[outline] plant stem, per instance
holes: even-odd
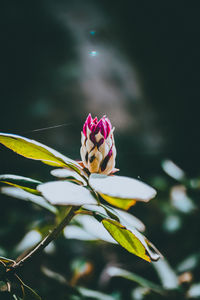
[[[40,253],[41,253],[44,248],[49,245],[50,242],[57,238],[57,237],[64,228],[71,220],[75,215],[75,211],[80,208],[79,207],[73,206],[68,206],[66,212],[64,219],[43,239],[32,251],[31,251],[24,257],[17,262],[16,262],[12,265],[11,269],[15,269],[21,266],[25,263],[27,262]]]

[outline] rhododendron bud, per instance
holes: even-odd
[[[105,116],[104,116],[98,121],[97,117],[92,118],[91,114],[89,114],[83,127],[83,131],[81,133],[81,141],[82,145],[80,150],[82,161],[85,167],[92,173],[100,173],[108,175],[114,170],[115,164],[116,151],[113,134],[114,129],[111,124],[110,120]]]

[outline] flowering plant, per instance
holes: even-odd
[[[27,286],[19,278],[17,274],[18,268],[33,257],[37,253],[45,248],[64,228],[70,222],[73,217],[87,215],[96,220],[97,231],[99,226],[109,233],[110,237],[109,241],[120,245],[128,251],[149,262],[159,259],[160,254],[153,244],[141,233],[144,229],[133,222],[134,217],[126,211],[138,201],[146,202],[155,197],[156,191],[145,183],[135,179],[112,174],[116,171],[115,165],[116,151],[112,126],[110,120],[105,116],[98,121],[97,117],[93,119],[89,113],[81,133],[81,162],[75,161],[61,154],[53,149],[33,140],[18,135],[10,134],[0,133],[0,143],[17,153],[27,158],[40,161],[51,166],[60,167],[51,171],[52,175],[59,179],[45,183],[25,177],[7,174],[0,175],[0,181],[2,185],[1,192],[8,195],[13,195],[21,199],[28,199],[44,208],[49,210],[57,216],[61,215],[60,206],[66,206],[65,215],[61,222],[30,253],[21,256],[15,261],[0,256],[0,265],[3,270],[1,277],[4,282],[8,285],[12,285],[12,282],[17,281],[21,287],[23,300],[25,299]],[[33,299],[41,299],[30,288],[28,293],[32,293]],[[8,273],[10,277],[8,281]]]

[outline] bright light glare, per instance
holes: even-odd
[[[98,54],[98,52],[94,50],[93,50],[89,52],[89,55],[93,57],[97,56]]]

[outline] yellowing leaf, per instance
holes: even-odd
[[[80,166],[76,162],[61,154],[55,150],[40,143],[36,141],[20,136],[12,134],[8,134],[0,133],[0,143],[1,143],[8,148],[21,155],[27,158],[29,158],[35,160],[39,160],[46,164],[53,166],[66,167],[68,167],[77,171],[80,170]]]
[[[127,210],[132,206],[135,205],[136,201],[137,200],[129,199],[125,199],[114,197],[113,197],[100,193],[101,197],[109,203],[114,206],[122,209]]]
[[[115,240],[124,248],[128,251],[136,255],[149,262],[151,261],[150,257],[146,254],[146,250],[142,243],[140,241],[133,233],[126,229],[126,228],[116,221],[107,219],[104,219],[102,222],[104,226]]]
[[[144,237],[136,231],[134,233],[129,230],[118,222],[113,220],[107,219],[103,219],[102,222],[104,226],[114,239],[124,248],[128,251],[149,262],[151,262],[151,258],[153,260],[158,260],[160,256],[157,254],[153,254],[149,248],[146,242]]]

